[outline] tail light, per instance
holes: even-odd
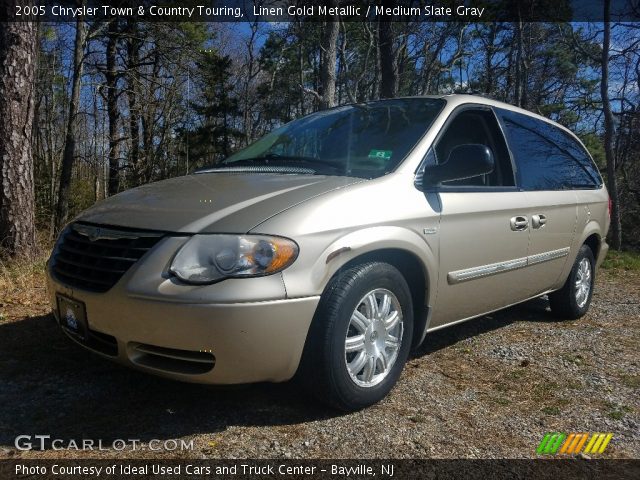
[[[612,201],[610,197],[608,200],[608,212],[609,218],[611,218],[612,210]]]

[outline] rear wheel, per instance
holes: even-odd
[[[336,275],[323,294],[308,337],[300,369],[299,376],[307,388],[320,400],[342,410],[355,410],[374,404],[386,396],[396,383],[408,356],[413,330],[413,311],[410,290],[402,274],[390,264],[373,262],[358,265]]]
[[[580,249],[569,276],[562,289],[549,294],[550,305],[553,314],[559,318],[570,319],[576,319],[585,315],[589,308],[593,292],[595,274],[595,263],[592,251],[587,245],[583,245]]]

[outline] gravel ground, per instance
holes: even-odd
[[[590,314],[581,320],[557,322],[549,314],[546,299],[540,299],[429,335],[425,346],[412,356],[397,387],[383,403],[353,414],[339,414],[309,400],[294,384],[257,385],[226,389],[172,382],[125,369],[100,358],[75,345],[59,331],[44,301],[44,288],[37,286],[19,297],[0,299],[0,458],[124,457],[233,458],[531,458],[546,431],[611,432],[615,435],[604,457],[640,458],[640,273],[603,270],[599,276]],[[76,452],[50,450],[25,452],[14,449],[14,437],[23,434],[48,434],[58,439],[102,439],[104,448],[117,439],[141,439],[144,450]],[[151,452],[146,441],[176,439],[193,440],[194,449],[180,452]]]

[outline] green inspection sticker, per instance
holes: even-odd
[[[392,155],[392,151],[387,150],[383,150],[371,149],[368,155],[368,158],[373,159],[382,159],[386,160],[390,159]]]

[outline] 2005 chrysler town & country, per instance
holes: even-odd
[[[189,175],[139,187],[104,200],[80,215],[61,234],[48,265],[50,299],[62,328],[76,341],[95,352],[141,370],[183,381],[223,384],[289,380],[295,374],[322,399],[342,409],[358,409],[383,399],[397,381],[411,348],[423,343],[426,333],[548,293],[552,312],[563,318],[579,318],[589,309],[595,272],[607,252],[608,196],[597,169],[582,143],[566,129],[542,117],[501,103],[473,95],[392,99],[338,107],[293,121],[208,169]]]

